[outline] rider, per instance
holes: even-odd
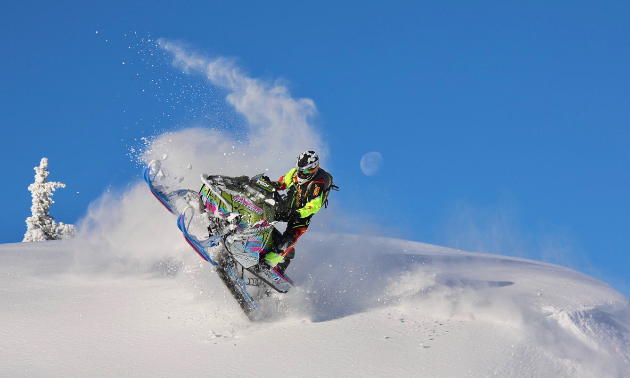
[[[277,267],[278,272],[283,273],[296,253],[294,247],[299,237],[306,232],[312,217],[325,203],[328,190],[332,183],[332,177],[319,166],[319,156],[313,151],[305,151],[299,156],[295,167],[273,184],[277,190],[289,190],[284,203],[279,204],[275,220],[287,221],[287,227],[280,240],[276,243],[278,253],[270,252],[265,257],[265,261],[272,267]]]

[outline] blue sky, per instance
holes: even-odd
[[[104,191],[124,188],[139,179],[139,169],[130,157],[130,147],[139,145],[140,138],[185,127],[210,113],[219,114],[224,128],[238,132],[240,120],[223,101],[222,92],[200,79],[183,75],[158,56],[151,56],[143,37],[177,40],[206,55],[230,57],[251,77],[269,81],[283,80],[294,98],[312,98],[318,110],[314,123],[330,148],[329,169],[343,189],[330,200],[356,220],[356,232],[364,232],[364,222],[381,225],[384,235],[469,250],[532,258],[566,265],[601,279],[629,296],[630,208],[630,106],[630,6],[622,2],[405,2],[212,2],[111,2],[94,4],[76,1],[24,2],[0,5],[0,49],[0,115],[2,123],[3,199],[1,243],[20,241],[26,229],[24,219],[30,215],[30,194],[26,189],[42,156],[49,158],[50,180],[65,182],[68,188],[57,191],[51,213],[60,221],[75,223]],[[381,171],[369,177],[360,172],[360,157],[374,150],[384,156]]]

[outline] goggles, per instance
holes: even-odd
[[[303,178],[307,178],[317,170],[317,168],[312,169],[298,170],[298,177]]]

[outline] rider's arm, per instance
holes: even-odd
[[[279,188],[276,189],[279,190],[284,190],[288,188],[292,185],[293,185],[293,178],[295,174],[296,170],[296,168],[292,168],[290,171],[279,179],[278,182],[280,184]]]
[[[305,206],[299,209],[297,209],[297,211],[301,218],[307,217],[313,214],[314,214],[320,210],[323,204],[323,199],[321,195],[317,197],[308,202]]]

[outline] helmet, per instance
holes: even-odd
[[[315,176],[319,168],[319,158],[317,154],[313,151],[305,151],[298,157],[296,165],[298,181],[301,184],[310,180]]]

